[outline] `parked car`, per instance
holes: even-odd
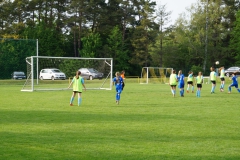
[[[14,71],[11,75],[12,79],[26,79],[26,76],[24,72],[20,71]]]
[[[225,75],[228,77],[230,77],[232,73],[235,73],[236,71],[237,75],[240,75],[240,67],[231,67],[225,70]]]
[[[65,80],[66,78],[66,77],[65,73],[64,73],[58,69],[56,68],[45,68],[47,69],[42,69],[40,72],[39,77],[41,80],[48,79],[54,80],[57,79]]]
[[[91,68],[80,68],[79,71],[81,71],[81,75],[83,78],[91,80],[96,79],[102,79],[104,75],[104,74],[100,72],[95,69]]]

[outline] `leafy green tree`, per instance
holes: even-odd
[[[137,64],[141,66],[149,66],[149,65],[151,61],[150,57],[149,48],[150,44],[152,43],[155,38],[153,34],[152,34],[155,23],[154,24],[153,10],[154,12],[153,8],[155,5],[155,3],[152,3],[148,0],[139,5],[138,7],[139,15],[139,25],[135,28],[131,42],[133,47],[134,47],[134,51],[132,55],[132,59],[129,61],[133,64]]]
[[[46,23],[40,23],[40,24],[33,28],[30,27],[25,29],[24,33],[21,36],[33,39],[38,39],[39,47],[39,55],[42,56],[65,56],[66,54],[63,48],[64,47],[63,36],[60,34],[58,34],[58,31],[53,28],[47,28],[45,24]]]
[[[235,65],[240,65],[240,11],[238,11],[236,17],[235,27],[234,28],[232,32],[232,36],[230,46],[232,50],[232,54],[236,61]],[[233,63],[232,64],[233,66]]]
[[[160,43],[158,48],[160,48],[159,51],[155,51],[159,54],[159,66],[162,67],[163,67],[163,54],[164,56],[163,47],[163,41],[165,36],[164,27],[170,20],[171,11],[167,11],[166,9],[166,5],[160,5],[157,11],[157,18],[159,26],[159,33],[160,31],[158,38]]]
[[[115,70],[119,71],[123,70],[127,70],[129,69],[129,65],[128,60],[129,58],[127,54],[128,53],[122,40],[122,33],[121,33],[119,28],[116,26],[111,32],[108,39],[107,39],[110,56],[111,57],[113,58],[114,68]]]
[[[228,56],[225,52],[226,51],[226,47],[224,42],[227,37],[228,29],[222,26],[226,19],[224,17],[228,14],[228,10],[221,0],[206,0],[200,2],[200,1],[189,9],[191,16],[190,20],[187,23],[183,23],[184,28],[180,25],[178,26],[184,30],[182,30],[189,42],[187,46],[190,60],[190,65],[196,65],[202,66],[204,71],[207,72],[209,67],[214,65],[215,60],[224,59]],[[186,44],[185,42],[181,44]],[[221,63],[224,64],[224,62]]]
[[[82,50],[81,51],[81,57],[96,58],[100,58],[97,53],[100,49],[102,45],[102,43],[101,39],[100,34],[96,33],[97,34],[91,33],[89,36],[85,37],[82,38],[83,46]]]
[[[82,48],[82,42],[81,40],[84,35],[83,27],[84,28],[85,26],[83,25],[87,23],[87,18],[88,12],[87,12],[89,5],[88,1],[80,0],[73,0],[69,5],[67,12],[70,15],[68,19],[66,19],[67,26],[66,30],[70,30],[70,34],[72,35],[72,38],[74,50],[74,56],[76,57],[83,56],[79,52]]]
[[[22,71],[26,72],[27,67],[26,66],[26,60],[25,62],[26,57],[33,56],[37,55],[36,54],[36,40],[20,39],[0,39],[0,69],[1,67],[0,74],[0,78],[10,78],[13,71]]]

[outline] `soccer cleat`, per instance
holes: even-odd
[[[231,92],[228,92],[229,95]]]
[[[188,89],[187,92],[188,93],[189,93]]]
[[[71,106],[73,106],[72,102],[70,105]]]

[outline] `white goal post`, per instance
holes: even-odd
[[[91,68],[99,72],[103,73],[104,76],[100,78],[96,78],[93,80],[88,80],[84,78],[86,87],[88,89],[100,89],[111,90],[112,88],[113,64],[113,58],[93,58],[71,57],[62,57],[40,56],[32,56],[26,58],[27,68],[27,77],[25,82],[21,90],[22,91],[28,91],[33,92],[31,91],[48,90],[66,90],[73,77],[76,75],[76,71],[82,68]],[[66,74],[66,79],[60,80],[48,79],[40,80],[39,77],[40,71],[43,69],[50,69],[58,69]]]
[[[170,75],[172,72],[173,68],[156,67],[143,67],[141,73],[140,84],[158,83],[164,83],[164,84],[168,83]]]

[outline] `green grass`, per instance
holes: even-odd
[[[180,97],[178,92],[177,97],[173,98],[170,92],[170,87],[165,84],[138,84],[135,79],[131,80],[126,80],[126,86],[121,96],[120,106],[115,104],[115,90],[110,91],[100,90],[88,90],[83,93],[83,101],[80,107],[76,106],[77,98],[74,102],[75,106],[69,107],[69,101],[72,93],[70,90],[66,91],[50,91],[20,92],[25,81],[1,80],[0,85],[1,102],[0,109],[0,160],[10,160],[14,159],[21,160],[41,160],[45,159],[54,160],[65,159],[63,160],[96,159],[170,159],[168,160],[177,159],[210,159],[214,160],[219,159],[240,159],[240,110],[239,99],[240,95],[233,87],[232,94],[227,94],[227,84],[224,92],[219,92],[219,84],[218,82],[215,94],[210,94],[211,84],[204,84],[200,99],[196,98],[194,93],[185,93],[185,97]],[[94,82],[86,81],[86,86],[90,83]]]

